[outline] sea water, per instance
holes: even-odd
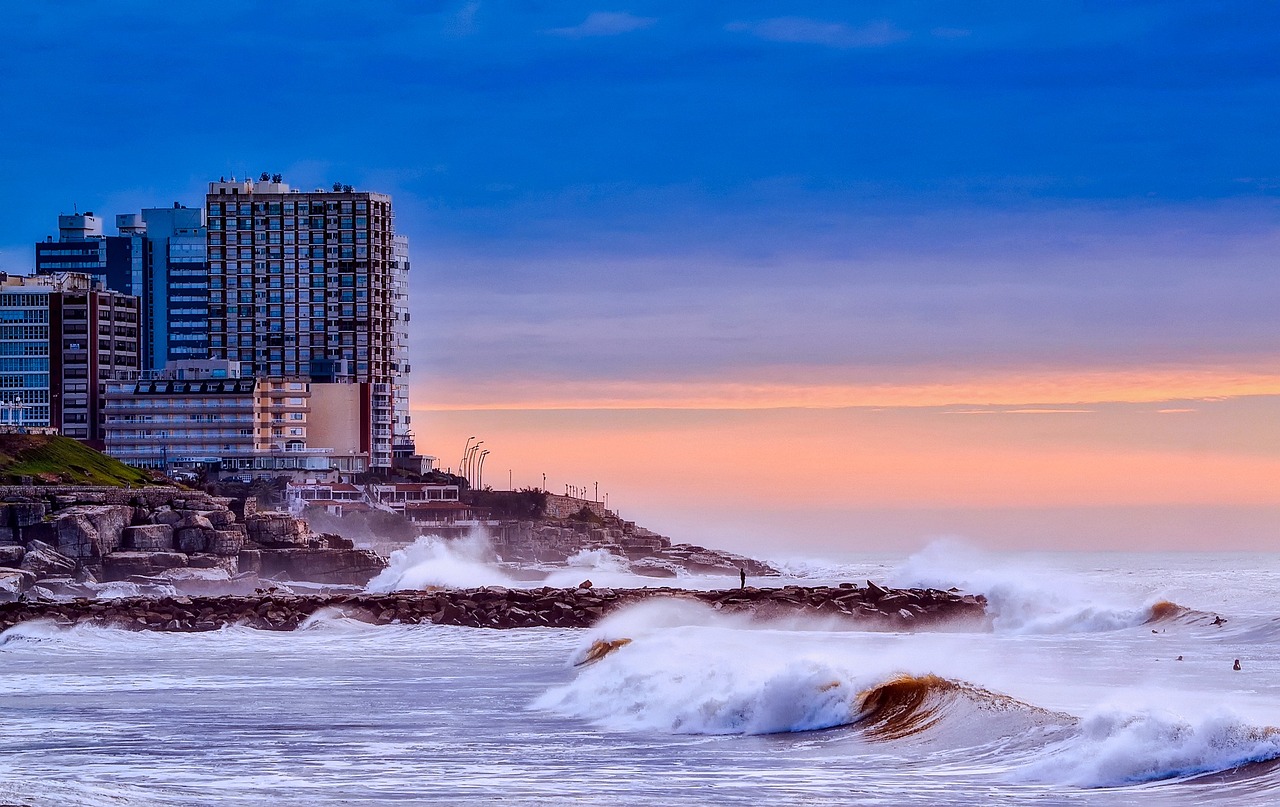
[[[792,580],[820,583],[870,578],[896,585],[954,586],[988,595],[991,630],[872,632],[838,622],[802,619],[762,622],[687,603],[651,601],[623,610],[590,630],[526,629],[501,631],[440,626],[370,626],[323,614],[290,634],[231,628],[200,634],[151,633],[27,623],[0,634],[0,805],[171,805],[574,804],[603,805],[804,804],[1253,805],[1280,801],[1280,613],[1280,555],[994,555],[936,546],[911,558],[869,557],[783,562]],[[442,557],[436,545],[398,559],[386,589],[463,573],[471,583],[487,583],[479,557]],[[636,584],[624,568],[583,557],[574,571]],[[598,641],[616,644],[595,662],[575,667]],[[726,578],[688,578],[677,583],[703,588],[726,584]]]

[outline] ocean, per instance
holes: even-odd
[[[994,621],[990,631],[869,632],[831,621],[757,622],[685,603],[648,602],[617,613],[590,630],[525,629],[503,631],[440,626],[370,626],[323,614],[289,634],[232,628],[206,633],[147,633],[27,622],[0,636],[0,804],[47,805],[535,805],[1260,805],[1280,801],[1280,555],[1188,554],[993,554],[940,544],[910,557],[878,556],[782,560],[788,578],[753,584],[863,582],[959,588],[987,595]],[[400,556],[376,586],[518,584],[472,555],[427,541]],[[613,586],[645,582],[611,559],[587,555],[563,576]],[[620,643],[596,662],[575,666],[600,641]],[[721,588],[726,578],[685,578],[681,585]]]

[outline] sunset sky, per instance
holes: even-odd
[[[339,182],[390,193],[412,248],[413,400],[420,448],[454,468],[469,435],[487,441],[486,484],[600,485],[625,516],[684,540],[777,553],[910,549],[943,534],[997,547],[1275,549],[1280,543],[1280,6],[1265,2],[641,2],[604,6],[578,2],[93,2],[15,5],[0,36],[1,123],[0,270],[29,272],[34,247],[73,206],[107,215],[178,202],[199,205],[208,179],[276,172],[304,189]]]

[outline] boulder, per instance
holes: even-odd
[[[631,571],[637,574],[649,577],[662,578],[673,578],[677,576],[676,570],[667,564],[652,558],[644,558],[631,564]]]
[[[126,549],[142,551],[166,551],[174,549],[174,529],[168,524],[148,524],[144,525],[126,527],[122,534],[122,546]]]
[[[35,584],[36,577],[32,572],[15,569],[0,569],[0,602],[12,602],[18,599]]]
[[[183,514],[180,520],[173,525],[175,530],[190,529],[213,530],[214,526],[204,513],[190,512]]]
[[[273,511],[257,512],[245,520],[249,538],[264,547],[280,548],[285,547],[307,547],[314,536],[304,522],[286,513]]]
[[[226,530],[236,523],[235,515],[230,510],[211,510],[202,512],[201,515],[208,519],[214,529],[219,530]]]
[[[39,578],[61,575],[72,575],[76,569],[77,562],[40,541],[34,541],[29,544],[18,568],[33,572]]]
[[[79,559],[100,558],[119,548],[121,544],[123,530],[132,521],[132,508],[126,505],[85,505],[68,508],[58,513],[53,522],[58,550],[67,556]]]
[[[272,576],[293,580],[335,584],[364,585],[385,568],[387,562],[373,551],[361,550],[322,549],[264,549],[260,551],[261,561],[260,574],[265,577]]]
[[[207,569],[220,569],[224,571],[230,576],[239,573],[238,557],[234,556],[229,557],[216,555],[208,553],[197,553],[190,556],[188,560],[190,568]]]
[[[23,543],[26,538],[26,528],[43,522],[46,511],[45,504],[36,502],[11,502],[0,505],[0,543]]]
[[[150,516],[153,523],[173,526],[182,520],[182,514],[166,507],[155,512]]]
[[[244,546],[246,538],[244,533],[237,530],[220,529],[212,531],[208,539],[206,550],[213,554],[229,557],[238,556]]]
[[[205,529],[197,527],[186,527],[174,529],[174,543],[179,551],[189,554],[205,552],[208,548],[210,537],[214,532],[211,528]]]
[[[120,581],[136,575],[153,576],[168,569],[188,566],[188,559],[185,554],[174,552],[116,551],[103,558],[104,581]]]
[[[0,567],[18,567],[22,560],[25,553],[25,548],[19,545],[0,545]]]
[[[91,598],[96,594],[93,588],[67,576],[59,576],[42,579],[28,593],[28,598],[51,599]]]

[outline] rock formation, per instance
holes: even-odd
[[[252,500],[238,501],[170,487],[151,487],[137,490],[65,486],[33,487],[0,487],[0,573],[0,601],[11,600],[35,588],[34,594],[73,596],[92,591],[95,584],[117,581],[153,584],[198,579],[204,582],[241,580],[235,588],[253,590],[259,575],[287,580],[363,586],[386,565],[375,553],[354,549],[351,543],[337,536],[316,534],[302,521],[284,513],[258,512]],[[210,570],[192,578],[185,570]]]
[[[522,521],[505,523],[494,531],[492,542],[495,551],[503,561],[518,563],[544,562],[559,563],[580,552],[601,550],[627,560],[634,573],[656,578],[672,578],[681,570],[696,574],[718,574],[737,576],[742,569],[750,577],[778,575],[777,571],[764,562],[732,553],[690,544],[674,543],[668,538],[611,515],[597,523],[567,519],[536,522]]]

